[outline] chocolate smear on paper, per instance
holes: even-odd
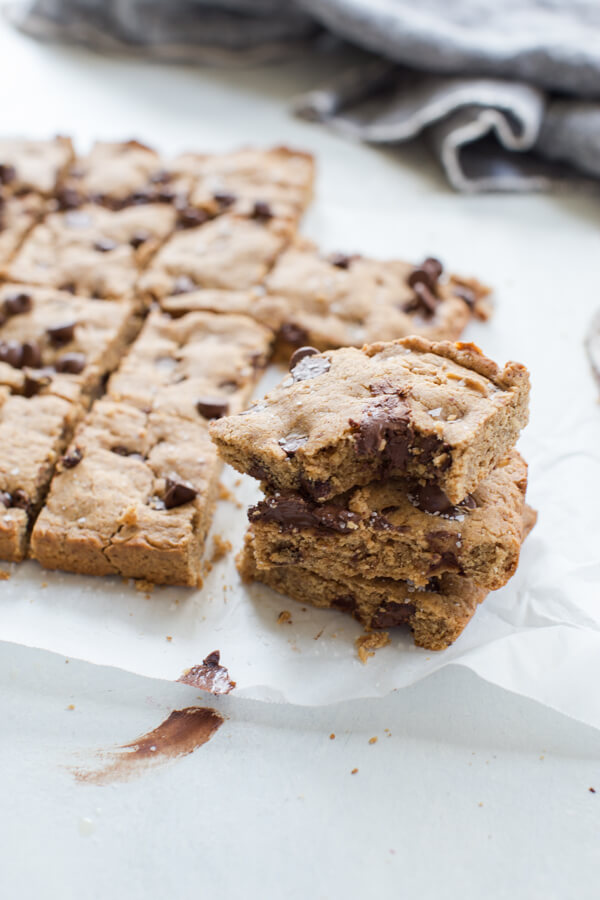
[[[190,707],[180,710],[175,710],[158,727],[128,743],[109,751],[102,751],[98,754],[105,764],[95,769],[72,769],[76,781],[97,785],[104,785],[126,781],[140,776],[150,769],[163,765],[190,754],[209,741],[224,722],[224,718],[217,710],[206,707]]]
[[[203,661],[201,665],[196,665],[183,672],[177,681],[209,692],[215,695],[227,694],[235,688],[236,682],[232,680],[226,667],[220,665],[220,652],[216,650],[209,654]]]

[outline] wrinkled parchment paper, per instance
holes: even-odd
[[[416,259],[435,253],[459,272],[476,275],[496,286],[496,312],[490,323],[471,326],[467,335],[499,362],[514,358],[529,365],[533,382],[531,422],[518,446],[530,464],[529,502],[540,511],[539,523],[524,546],[518,573],[505,588],[490,595],[460,639],[447,651],[434,653],[413,648],[408,635],[392,633],[392,643],[362,665],[353,644],[362,629],[344,614],[304,607],[261,586],[242,587],[233,562],[245,529],[245,507],[259,495],[255,483],[228,469],[223,477],[236,500],[220,502],[212,533],[232,542],[234,551],[214,566],[201,591],[158,587],[148,594],[117,578],[91,578],[44,571],[34,562],[12,567],[10,580],[0,582],[0,639],[172,681],[217,649],[237,686],[234,693],[261,699],[315,705],[356,698],[383,696],[449,664],[463,664],[491,682],[531,698],[600,728],[600,411],[582,344],[587,323],[596,304],[593,260],[598,258],[597,234],[573,221],[573,230],[556,228],[556,220],[568,221],[569,213],[542,215],[549,205],[523,203],[523,216],[503,215],[503,203],[490,199],[471,204],[444,197],[427,200],[423,209],[377,211],[340,205],[313,213],[305,230],[326,248]],[[276,623],[283,609],[291,612],[291,622]],[[273,370],[267,377],[272,383],[283,373]]]

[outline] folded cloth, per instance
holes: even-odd
[[[547,189],[573,171],[600,180],[600,3],[596,0],[505,0],[497,4],[482,0],[342,0],[115,0],[35,0],[15,8],[13,19],[31,35],[81,41],[101,49],[153,54],[161,59],[222,63],[261,62],[288,55],[293,48],[306,49],[323,27],[369,52],[334,81],[295,100],[296,114],[331,125],[352,136],[376,143],[399,143],[425,134],[453,187],[462,191]]]

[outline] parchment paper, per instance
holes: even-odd
[[[530,464],[529,502],[540,511],[539,523],[524,546],[518,573],[505,588],[490,595],[460,639],[448,650],[438,654],[413,648],[407,635],[398,634],[364,666],[357,658],[353,641],[363,630],[344,614],[304,607],[257,584],[248,589],[239,584],[232,553],[214,567],[201,591],[156,587],[149,596],[117,578],[92,578],[45,572],[34,562],[12,567],[11,579],[0,583],[0,638],[172,681],[216,649],[243,696],[309,705],[384,695],[449,664],[463,664],[488,680],[600,728],[600,547],[598,517],[600,494],[600,409],[581,343],[595,302],[594,258],[598,258],[597,237],[591,229],[576,229],[579,266],[563,251],[564,237],[550,216],[547,222],[524,204],[522,217],[503,218],[501,203],[456,206],[446,199],[422,209],[376,211],[339,205],[313,213],[306,230],[327,248],[417,259],[435,252],[459,271],[490,280],[496,287],[496,312],[489,324],[473,325],[467,335],[499,362],[514,358],[530,366],[533,383],[531,422],[518,445]],[[230,541],[237,552],[246,526],[245,513],[235,502],[221,501],[212,532]],[[259,494],[254,482],[228,470],[223,478],[243,508]],[[276,624],[282,610],[291,612],[291,624]],[[267,378],[277,380],[283,373],[274,369]]]

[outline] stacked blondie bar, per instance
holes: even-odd
[[[209,421],[244,410],[261,371],[274,354],[281,359],[308,342],[320,351],[419,334],[431,339],[457,339],[472,316],[487,317],[486,289],[475,280],[443,275],[441,264],[432,258],[419,265],[341,254],[325,255],[296,233],[312,194],[314,166],[311,156],[284,148],[215,154],[188,153],[169,161],[139,142],[97,143],[86,155],[77,155],[68,137],[46,141],[0,140],[0,559],[18,561],[32,555],[47,567],[88,574],[119,574],[158,583],[199,584],[204,543],[214,507],[220,463],[208,433]]]
[[[437,342],[415,337],[320,353],[310,346],[297,350],[291,358],[289,378],[249,410],[211,424],[210,431],[224,460],[263,482],[264,498],[249,510],[250,527],[239,566],[244,578],[261,581],[301,602],[350,612],[370,629],[408,623],[417,645],[433,650],[443,649],[456,639],[488,592],[504,585],[517,567],[522,540],[535,521],[535,513],[526,505],[527,465],[513,447],[528,417],[529,377],[524,366],[512,362],[500,369],[473,344]]]

